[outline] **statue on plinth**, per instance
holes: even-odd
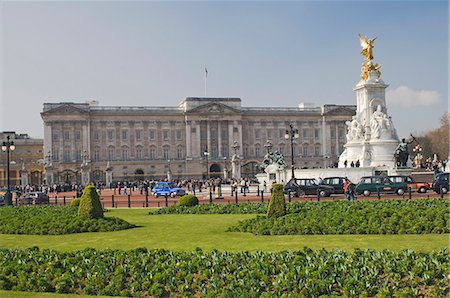
[[[358,36],[360,40],[360,44],[362,48],[361,52],[360,52],[363,56],[365,61],[366,62],[362,64],[361,71],[361,80],[367,80],[369,76],[369,73],[373,71],[376,73],[378,78],[380,78],[381,74],[380,68],[382,67],[378,63],[374,64],[372,63],[373,57],[373,52],[374,42],[376,39],[376,37],[372,39],[367,38],[367,39],[362,36],[359,33]]]
[[[409,159],[408,145],[413,142],[415,139],[411,134],[411,139],[407,140],[404,138],[402,138],[401,142],[400,142],[395,151],[394,155],[397,167],[407,167],[408,157]]]

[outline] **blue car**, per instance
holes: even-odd
[[[172,197],[185,195],[185,190],[178,187],[173,183],[171,182],[157,182],[155,186],[152,189],[152,195],[157,198],[157,197],[162,196],[167,196],[165,195]]]

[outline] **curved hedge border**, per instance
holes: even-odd
[[[267,213],[267,203],[244,203],[240,204],[204,204],[193,206],[172,206],[164,208],[153,210],[149,212],[150,215],[173,214],[260,214]]]
[[[447,199],[425,199],[421,200],[362,201],[350,202],[346,201],[298,204],[288,207],[288,215],[276,219],[260,216],[239,222],[236,226],[229,229],[231,231],[249,232],[259,235],[284,235],[307,234],[416,234],[439,233],[449,233],[449,211],[450,204]]]
[[[449,262],[450,252],[446,249],[427,253],[423,253],[407,250],[398,252],[388,251],[356,250],[350,253],[340,250],[328,251],[324,250],[314,251],[306,248],[302,251],[275,252],[205,252],[199,249],[194,252],[175,252],[160,250],[137,249],[132,251],[86,249],[81,251],[69,252],[61,252],[33,248],[25,250],[7,249],[0,249],[0,288],[6,290],[69,293],[117,296],[154,296],[247,297],[318,297],[322,295],[364,297],[445,297],[449,290]]]
[[[135,227],[135,225],[129,223],[122,219],[111,217],[107,217],[99,219],[80,219],[77,215],[77,207],[69,206],[18,206],[10,207],[0,208],[0,233],[5,234],[18,234],[41,235],[56,235],[87,232],[98,232],[115,231],[127,229]]]

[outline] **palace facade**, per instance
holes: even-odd
[[[10,182],[11,186],[18,185],[25,185],[29,184],[34,185],[39,185],[43,183],[44,162],[43,157],[43,139],[36,138],[32,138],[26,134],[18,134],[13,131],[9,132],[0,132],[0,141],[6,141],[8,136],[15,146],[15,150],[10,152]],[[0,187],[6,187],[7,183],[7,159],[6,152],[0,151],[1,158],[0,161]]]
[[[173,179],[200,178],[208,176],[231,177],[230,157],[235,153],[240,155],[241,177],[252,177],[259,172],[258,165],[269,150],[278,151],[284,155],[288,165],[291,165],[291,148],[290,139],[285,140],[285,133],[290,124],[300,133],[294,144],[294,160],[296,168],[315,168],[332,166],[336,163],[346,141],[346,121],[351,120],[356,111],[356,105],[324,105],[320,107],[305,104],[290,108],[242,107],[240,98],[186,98],[176,107],[150,107],[146,106],[122,107],[100,106],[98,102],[82,103],[45,103],[41,115],[44,122],[44,150],[46,161],[46,170],[52,173],[53,183],[81,183],[81,164],[90,172],[90,180],[95,182],[104,181],[107,167],[112,171],[114,181],[164,178],[169,173]]]

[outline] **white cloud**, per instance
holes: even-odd
[[[399,86],[398,88],[387,91],[386,98],[388,105],[395,105],[404,107],[423,106],[430,106],[440,102],[441,100],[441,94],[435,91],[421,90],[414,90],[406,86]]]

